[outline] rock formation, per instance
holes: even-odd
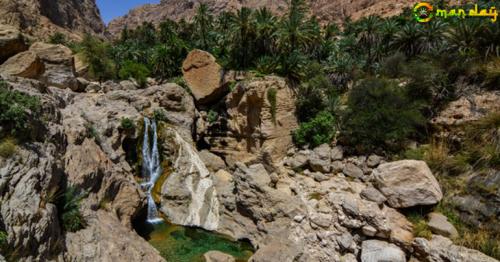
[[[100,13],[94,0],[83,0],[79,1],[63,0],[18,0],[14,1],[10,0],[0,0],[0,24],[6,24],[15,27],[23,32],[41,39],[46,39],[55,32],[62,32],[71,38],[78,39],[82,37],[84,33],[99,34],[103,34],[105,30],[105,26],[101,18]]]

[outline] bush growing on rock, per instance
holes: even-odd
[[[39,98],[14,90],[10,90],[5,82],[0,80],[0,126],[2,126],[4,134],[0,134],[0,136],[10,133],[12,135],[23,138],[28,137],[30,138],[34,136],[35,128],[40,120],[42,112],[41,111],[41,103]]]
[[[419,105],[414,103],[407,95],[404,88],[399,87],[392,81],[381,79],[371,78],[360,82],[350,93],[348,99],[348,111],[344,118],[343,135],[350,144],[356,146],[358,151],[363,152],[374,150],[380,147],[390,150],[396,151],[401,149],[404,145],[405,140],[417,134],[417,128],[425,123],[425,119],[419,110]]]
[[[120,127],[124,130],[131,130],[135,129],[135,125],[133,121],[131,119],[127,118],[123,118],[121,119],[121,123]]]
[[[64,230],[71,232],[75,232],[85,227],[86,223],[84,218],[80,211],[80,204],[85,195],[77,192],[75,187],[69,187],[65,191],[61,200],[61,217],[62,223]]]
[[[135,79],[140,86],[142,87],[146,86],[147,78],[150,74],[150,72],[148,68],[144,65],[131,61],[126,61],[122,66],[119,72],[119,77],[124,80],[132,78]]]
[[[316,115],[316,117],[307,122],[302,123],[298,129],[293,132],[293,139],[295,144],[299,146],[303,146],[308,145],[313,148],[322,144],[326,143],[330,143],[334,137],[336,132],[335,122],[335,118],[330,112],[324,111]]]
[[[1,141],[0,142],[0,156],[4,158],[7,158],[11,156],[15,153],[16,149],[16,141],[12,138],[6,138]]]

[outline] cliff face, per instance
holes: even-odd
[[[255,8],[266,7],[278,14],[284,13],[287,8],[287,4],[288,0],[163,0],[158,4],[149,4],[141,6],[132,10],[125,16],[115,19],[109,24],[108,29],[111,34],[118,34],[126,25],[130,28],[134,28],[143,22],[148,21],[157,24],[166,19],[178,20],[182,18],[188,19],[194,16],[196,9],[200,3],[206,3],[209,7],[212,13],[217,14],[223,11],[233,11],[243,7]],[[320,21],[324,22],[331,21],[341,21],[346,17],[350,16],[354,19],[374,14],[385,16],[393,15],[398,13],[405,7],[410,7],[417,1],[397,0],[384,1],[370,0],[306,0],[311,8],[312,13],[318,17]]]
[[[0,0],[0,23],[14,26],[18,28],[23,32],[42,39],[56,32],[60,32],[64,33],[70,37],[78,39],[86,32],[94,34],[100,34],[104,33],[105,27],[96,4],[94,0]]]

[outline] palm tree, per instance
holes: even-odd
[[[379,27],[381,23],[379,17],[375,16],[369,16],[360,20],[358,24],[360,33],[358,35],[358,45],[366,49],[367,53],[367,65],[371,65],[374,60],[374,49],[380,40],[378,32]]]
[[[276,29],[276,18],[268,8],[264,7],[255,12],[254,16],[255,22],[256,40],[255,38],[256,46],[256,51],[258,54],[265,55],[271,54],[275,47],[275,40],[274,33]]]
[[[247,68],[250,64],[252,60],[252,56],[253,42],[255,39],[255,30],[254,22],[252,18],[252,10],[248,8],[244,7],[239,10],[233,18],[231,22],[230,29],[232,36],[232,59],[235,66],[242,68]]]
[[[499,57],[500,55],[500,23],[497,22],[497,23],[485,25],[480,36],[479,41],[481,48],[484,52],[484,55],[486,58],[494,56]]]
[[[440,20],[436,20],[422,26],[420,31],[421,33],[421,39],[420,50],[422,53],[435,54],[440,50],[442,50],[442,46],[445,42],[446,38],[445,33],[448,27],[447,23]]]
[[[283,52],[290,53],[296,50],[300,47],[304,47],[308,45],[311,40],[311,32],[309,31],[305,22],[305,15],[307,8],[304,0],[291,0],[288,13],[281,22],[281,24],[277,32],[280,40],[280,44]]]
[[[213,17],[209,14],[208,5],[202,2],[199,6],[193,19],[194,21],[195,29],[197,33],[200,43],[201,48],[208,51],[209,49],[209,34],[213,27]]]
[[[419,29],[419,25],[415,23],[409,23],[404,25],[400,31],[395,35],[391,45],[401,52],[405,53],[407,57],[411,57],[418,54],[420,45],[421,37],[421,32]]]
[[[462,20],[458,22],[453,26],[449,30],[446,35],[449,45],[450,50],[457,52],[464,58],[472,58],[478,54],[479,40],[483,32],[483,27],[481,21],[476,19],[469,19],[467,20]]]

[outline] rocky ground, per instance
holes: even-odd
[[[290,131],[298,125],[294,115],[294,94],[284,79],[272,76],[256,77],[244,73],[224,72],[210,54],[195,50],[183,65],[184,77],[191,94],[184,88],[174,83],[158,83],[151,78],[143,90],[132,80],[99,83],[84,79],[85,65],[76,66],[72,51],[63,46],[35,43],[27,47],[14,29],[6,29],[0,40],[0,45],[14,48],[0,49],[2,60],[0,74],[11,89],[40,98],[43,108],[43,126],[37,130],[36,141],[18,143],[15,155],[6,158],[0,157],[0,220],[7,233],[7,243],[15,252],[8,254],[22,261],[164,261],[158,252],[135,232],[132,224],[144,211],[146,200],[138,175],[140,159],[137,153],[141,140],[142,118],[160,115],[159,136],[165,171],[157,201],[161,211],[174,223],[201,227],[251,242],[257,251],[250,261],[498,261],[477,251],[454,245],[450,238],[456,237],[456,230],[443,214],[435,213],[428,218],[433,234],[429,239],[414,236],[412,223],[403,214],[405,209],[438,204],[443,198],[442,188],[425,162],[413,160],[392,161],[376,155],[348,156],[342,146],[325,144],[313,149],[296,149],[291,142]],[[61,226],[55,201],[57,191],[72,186],[87,194],[80,208],[86,222],[85,228],[75,232],[65,232]],[[227,255],[213,252],[205,254],[208,261],[232,261]],[[209,120],[207,104],[219,102],[219,117]],[[136,123],[134,129],[125,129],[121,123],[124,118]],[[277,95],[277,102],[269,101],[267,94],[272,88]]]

